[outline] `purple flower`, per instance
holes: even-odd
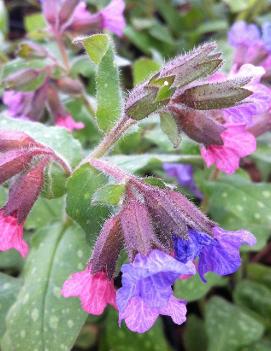
[[[188,239],[184,239],[176,236],[174,239],[176,258],[184,263],[197,258],[198,256],[198,271],[202,280],[205,281],[204,275],[208,272],[213,272],[220,275],[227,275],[236,272],[241,264],[241,260],[239,251],[241,246],[245,244],[251,246],[255,245],[256,241],[255,237],[249,232],[245,230],[231,231],[227,231],[217,226],[213,228],[213,237],[205,233],[190,229]]]
[[[242,45],[245,46],[249,47],[250,46],[255,42],[259,40],[261,36],[258,27],[254,24],[247,24],[246,22],[242,21],[237,21],[239,22],[235,22],[231,28],[228,33],[228,40],[230,44],[234,47],[237,47]]]
[[[34,94],[33,92],[21,92],[10,90],[4,92],[3,97],[3,103],[7,106],[8,110],[8,112],[11,117],[28,118],[28,116],[27,116],[31,109],[31,105]]]
[[[110,31],[120,37],[124,34],[123,33],[126,23],[125,22],[124,14],[125,4],[124,0],[112,0],[104,9],[100,11],[100,14],[102,18],[102,28],[108,29]]]
[[[195,183],[193,176],[193,169],[192,165],[188,165],[175,163],[164,163],[163,166],[164,171],[165,171],[168,176],[176,178],[176,179],[180,185],[185,187],[193,194],[200,199],[202,199],[202,194]]]
[[[264,43],[266,49],[270,52],[271,52],[271,22],[264,22],[262,26],[262,39]]]
[[[133,331],[140,333],[144,332],[151,328],[160,314],[165,315],[169,315],[175,323],[181,324],[185,321],[186,309],[184,302],[175,298],[171,287],[181,274],[195,274],[195,268],[192,262],[182,263],[161,251],[157,250],[152,250],[148,256],[144,256],[138,253],[132,264],[124,264],[121,269],[122,273],[122,287],[117,292],[117,304],[119,311],[119,318],[120,322],[124,319],[128,328]]]

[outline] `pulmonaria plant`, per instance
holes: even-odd
[[[155,187],[147,184],[143,180],[122,172],[104,161],[92,160],[91,164],[96,168],[120,181],[122,179],[125,183],[125,191],[121,207],[118,212],[106,221],[95,244],[88,268],[84,271],[72,275],[64,284],[62,291],[63,297],[78,296],[85,311],[96,314],[102,313],[106,304],[112,304],[119,311],[119,321],[125,320],[127,326],[130,330],[141,333],[150,329],[159,315],[169,315],[175,323],[182,324],[186,318],[186,309],[185,302],[174,297],[171,285],[183,275],[189,276],[195,274],[197,269],[204,282],[204,274],[211,271],[221,275],[233,274],[239,267],[241,263],[239,250],[241,245],[246,244],[251,246],[256,243],[255,237],[250,233],[244,230],[234,231],[226,231],[219,227],[208,218],[180,193],[164,188]],[[116,306],[112,278],[116,272],[116,262],[123,246],[127,252],[130,263],[122,265],[122,287],[116,291]],[[95,286],[94,279],[99,276],[103,280],[99,283],[104,286],[104,293],[99,295],[100,285]],[[199,259],[198,265],[194,265],[196,259]]]
[[[24,223],[27,217],[43,188],[46,174],[46,169],[51,162],[56,162],[62,166],[64,171],[69,175],[70,169],[68,165],[54,153],[54,151],[36,141],[24,133],[20,132],[6,132],[0,131],[0,151],[1,155],[0,164],[0,184],[10,181],[8,199],[4,207],[0,209],[0,221],[1,225],[0,244],[0,251],[5,251],[13,248],[17,250],[22,256],[26,256],[28,252],[28,245],[23,239],[23,229]]]

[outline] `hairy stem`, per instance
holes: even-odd
[[[70,68],[69,59],[66,51],[65,44],[64,44],[62,35],[58,33],[55,34],[55,39],[60,53],[65,67],[68,72],[69,72]]]

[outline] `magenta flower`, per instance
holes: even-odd
[[[90,267],[86,267],[84,271],[78,272],[71,275],[69,279],[65,281],[61,293],[65,298],[72,297],[79,297],[81,303],[82,309],[86,312],[94,315],[98,315],[102,314],[107,305],[107,304],[111,304],[116,309],[116,292],[114,286],[113,280],[109,280],[105,272],[100,272],[93,274],[91,272]]]
[[[5,215],[4,211],[2,208],[0,211],[0,226],[1,230],[0,235],[0,251],[6,251],[11,249],[15,249],[19,252],[22,257],[25,257],[28,253],[28,245],[23,239],[23,224],[18,222],[16,215]]]
[[[192,165],[183,164],[177,163],[164,163],[163,166],[164,171],[165,171],[168,176],[176,178],[177,182],[182,186],[186,188],[193,194],[200,199],[202,198],[202,194],[198,188],[194,180],[193,175],[193,169]]]
[[[214,163],[218,169],[228,174],[232,174],[238,169],[241,158],[249,155],[253,153],[256,149],[256,140],[253,134],[246,130],[246,126],[243,124],[225,124],[226,129],[221,133],[221,137],[223,141],[223,145],[213,145],[205,146],[201,147],[201,155],[209,168]]]
[[[102,18],[102,28],[108,29],[110,31],[118,36],[122,36],[124,31],[125,25],[126,25],[124,16],[125,2],[122,0],[112,0],[104,9],[100,11],[100,14]]]
[[[205,233],[190,229],[188,239],[181,238],[176,236],[174,239],[176,258],[177,259],[184,263],[198,258],[198,271],[202,280],[205,281],[204,275],[208,272],[213,272],[220,275],[226,275],[231,274],[237,271],[241,264],[240,252],[240,247],[245,244],[251,246],[255,245],[256,241],[255,237],[249,232],[245,230],[231,231],[226,231],[219,227],[215,226],[213,229],[213,237]]]
[[[128,328],[134,332],[143,333],[151,328],[160,314],[170,316],[176,324],[182,324],[186,318],[186,307],[184,302],[175,298],[171,287],[181,274],[195,274],[195,268],[192,262],[188,262],[184,264],[163,252],[159,250],[152,250],[147,257],[138,253],[132,263],[123,265],[121,270],[122,272],[122,286],[117,292],[117,304],[119,311],[119,317],[120,323],[124,319]]]
[[[83,129],[85,125],[84,124],[83,122],[77,122],[69,115],[65,116],[63,116],[56,118],[56,120],[55,124],[59,127],[65,128],[66,129],[70,132],[77,130]]]

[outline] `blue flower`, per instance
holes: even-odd
[[[182,263],[163,252],[158,250],[152,250],[146,257],[138,253],[132,264],[124,264],[121,269],[122,273],[122,287],[117,292],[117,304],[119,311],[119,318],[120,322],[124,319],[128,328],[133,331],[142,333],[151,328],[160,314],[165,315],[169,315],[175,323],[181,324],[185,321],[186,309],[184,302],[175,298],[171,287],[181,274],[195,274],[195,268],[192,262]]]
[[[184,263],[191,260],[198,258],[198,271],[201,278],[206,283],[204,276],[207,272],[213,272],[220,275],[226,275],[231,274],[237,271],[241,264],[240,252],[239,251],[241,246],[245,244],[252,246],[256,243],[255,237],[249,232],[244,230],[232,231],[227,231],[215,226],[213,229],[213,237],[205,233],[190,229],[189,230],[189,238],[186,240],[175,235],[174,240],[176,259]]]
[[[181,186],[185,187],[193,194],[197,197],[197,198],[202,199],[203,196],[196,184],[193,177],[193,169],[191,165],[187,165],[179,163],[163,163],[163,168],[167,175],[171,177],[175,177],[177,181]]]

